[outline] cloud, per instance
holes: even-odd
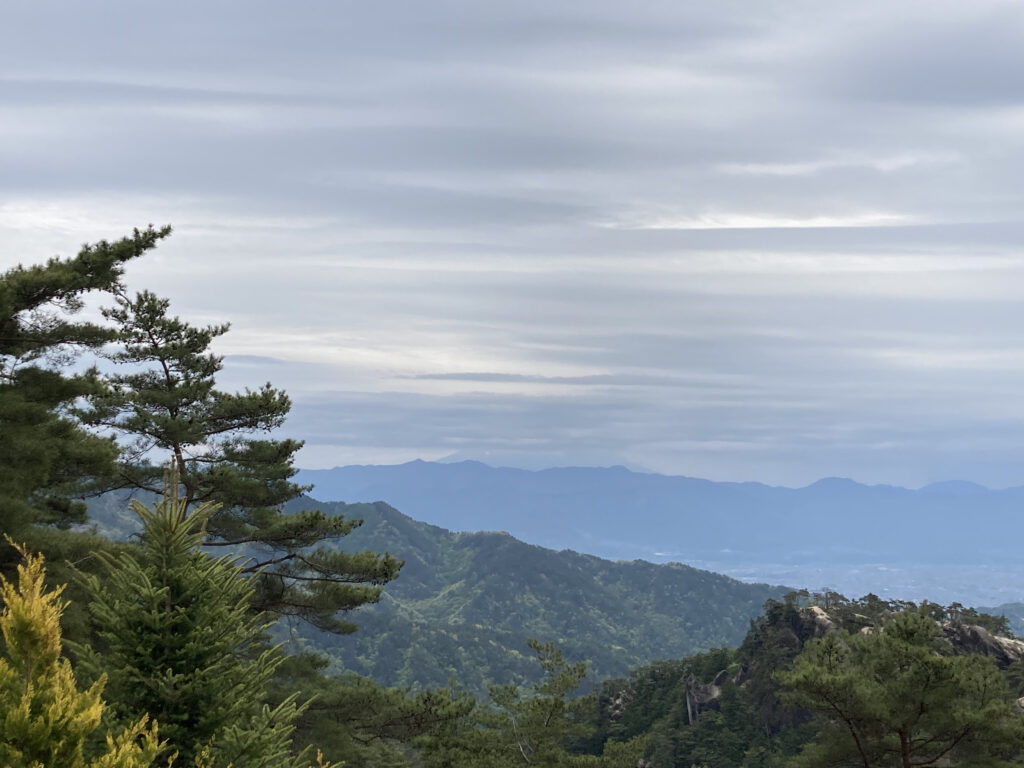
[[[306,457],[322,466],[368,456],[381,461],[483,455],[524,462],[631,462],[663,471],[793,484],[832,474],[902,483],[956,476],[997,485],[1021,482],[1018,447],[1024,220],[1020,7],[1006,3],[704,3],[521,2],[497,7],[461,0],[367,4],[307,3],[301,11],[276,3],[182,5],[171,13],[116,1],[101,8],[44,0],[7,9],[0,42],[0,268],[41,259],[150,223],[174,223],[176,235],[128,271],[128,283],[169,295],[175,312],[197,322],[233,322],[220,341],[226,388],[271,381],[291,392],[297,409],[288,429],[307,441]]]
[[[953,153],[924,153],[906,152],[901,154],[873,157],[841,157],[825,159],[788,162],[740,163],[726,163],[719,167],[722,172],[737,175],[804,176],[830,171],[853,168],[869,168],[885,174],[917,166],[955,163],[960,161],[960,157]]]
[[[726,229],[801,229],[893,226],[917,223],[910,217],[897,213],[856,213],[836,216],[822,215],[803,218],[791,218],[753,213],[713,212],[700,214],[694,217],[655,216],[645,220],[642,216],[634,223],[617,224],[613,223],[606,226],[633,229],[717,230]]]

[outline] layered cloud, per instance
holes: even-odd
[[[1009,2],[707,3],[518,2],[501,5],[465,2],[180,4],[169,10],[122,3],[39,2],[6,9],[0,41],[0,266],[39,260],[150,222],[175,224],[176,236],[129,272],[130,284],[170,295],[179,314],[198,321],[232,320],[235,330],[222,340],[228,384],[281,383],[297,403],[289,430],[306,441],[307,466],[461,455],[525,464],[626,463],[669,472],[800,485],[827,474],[910,485],[958,476],[1000,486],[1024,482],[1024,308],[1024,186],[1024,8]]]

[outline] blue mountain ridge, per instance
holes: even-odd
[[[1017,563],[1024,530],[1024,487],[993,490],[962,481],[936,483],[917,490],[885,485],[865,485],[845,478],[825,478],[802,488],[775,487],[753,482],[718,482],[695,478],[634,472],[622,467],[563,467],[536,471],[488,466],[479,462],[436,463],[419,460],[397,465],[357,465],[299,472],[298,482],[315,485],[312,496],[323,501],[363,502],[383,500],[417,519],[455,531],[502,530],[526,542],[558,550],[567,548],[611,559],[646,559],[656,561],[808,562]]]

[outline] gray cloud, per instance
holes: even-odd
[[[1021,88],[1022,10],[1007,3],[702,3],[522,2],[498,7],[466,0],[431,3],[182,4],[158,10],[118,1],[95,6],[45,1],[6,8],[0,46],[0,266],[43,258],[150,221],[175,223],[177,235],[129,272],[130,284],[170,295],[177,313],[200,322],[233,321],[222,341],[225,387],[272,381],[291,392],[297,408],[288,430],[308,441],[303,457],[309,466],[459,456],[525,463],[631,463],[667,472],[800,484],[826,474],[911,484],[959,476],[1001,486],[1021,482],[1024,369],[1024,218]]]

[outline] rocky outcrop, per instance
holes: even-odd
[[[689,724],[693,724],[701,712],[712,710],[718,710],[720,705],[721,687],[727,676],[727,670],[721,670],[710,683],[700,683],[692,673],[685,681],[686,689],[686,700]]]
[[[936,622],[943,638],[949,643],[947,649],[959,654],[980,654],[990,657],[998,667],[1003,668],[1024,657],[1024,640],[995,635],[981,626],[954,620]],[[802,606],[787,619],[787,623],[777,626],[770,642],[777,651],[788,651],[794,657],[811,637],[818,638],[841,628],[840,622],[818,605]],[[719,710],[722,690],[728,675],[728,670],[721,670],[710,683],[701,682],[692,674],[679,681],[685,687],[688,722],[692,725],[702,712]],[[744,686],[757,675],[757,666],[748,659],[741,662],[732,682],[738,686]],[[870,624],[855,628],[858,622],[849,622],[854,624],[854,633],[869,635],[877,632],[877,627]],[[1024,697],[1017,704],[1024,712]],[[868,623],[868,617],[856,615]]]
[[[816,605],[811,605],[801,611],[802,615],[813,626],[813,637],[821,637],[829,632],[838,628],[838,623],[834,620],[820,607]]]
[[[946,621],[939,624],[943,635],[957,652],[980,654],[991,657],[999,668],[1005,668],[1024,655],[1024,640],[994,635],[981,626]]]
[[[964,653],[979,654],[991,657],[998,667],[1005,668],[1018,659],[1024,657],[1024,640],[995,635],[983,627],[954,620],[937,621],[942,635],[950,644],[955,653]],[[800,609],[801,619],[811,628],[814,637],[821,637],[839,627],[839,623],[818,605],[812,605]],[[859,628],[859,634],[871,634],[876,631],[874,626],[868,625]]]

